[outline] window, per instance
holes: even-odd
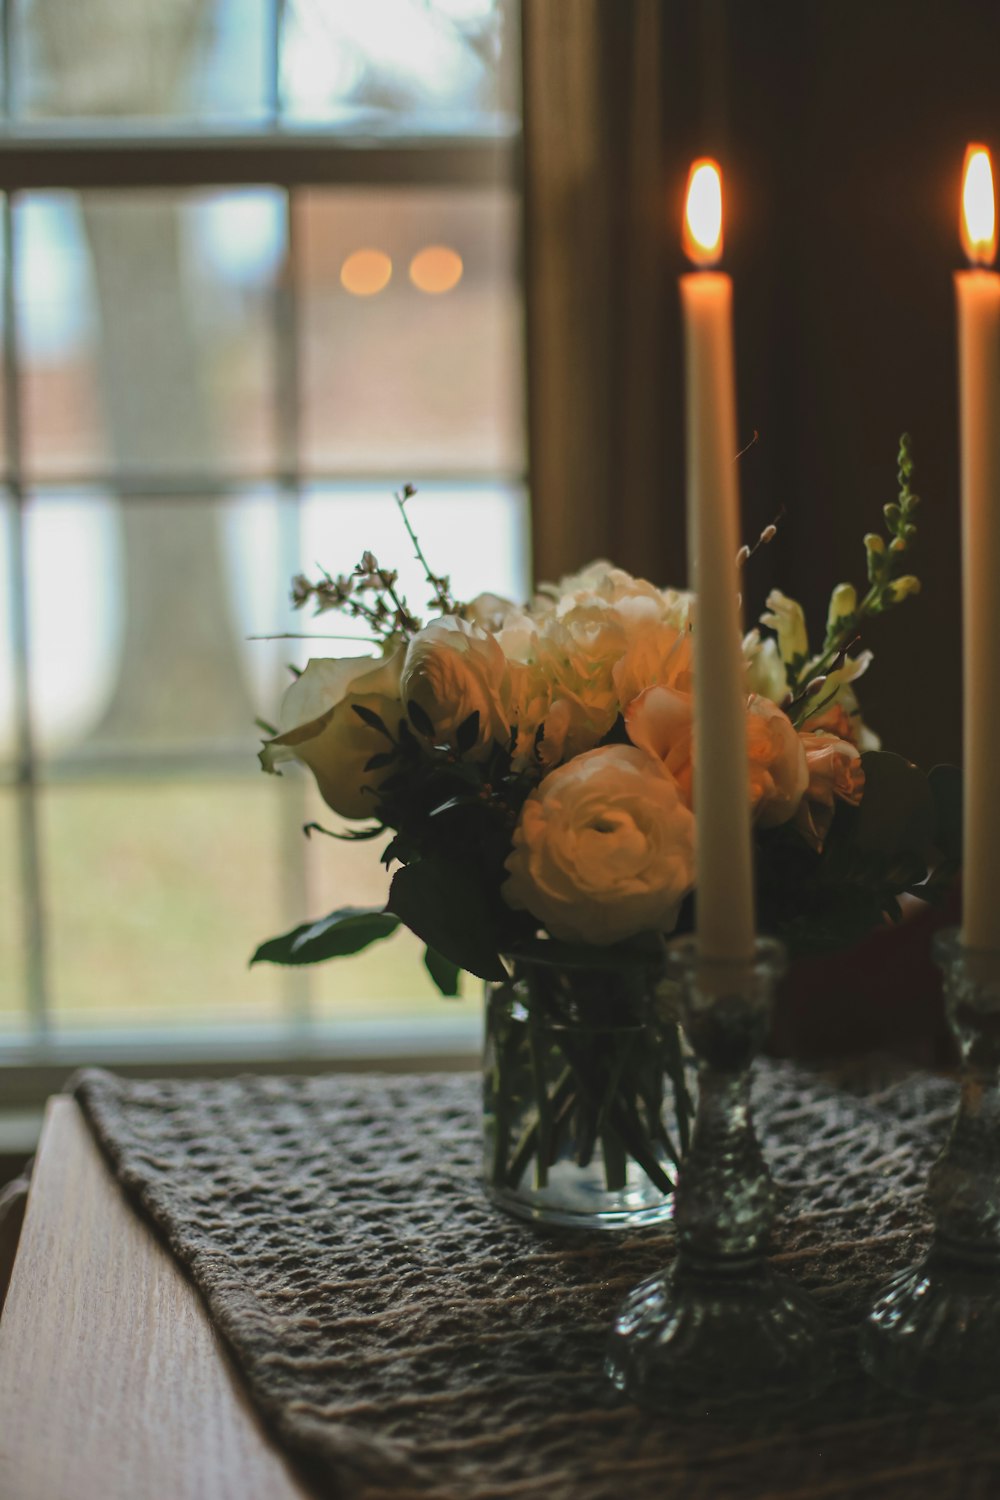
[[[291,613],[287,585],[297,569],[349,569],[366,546],[401,569],[413,601],[424,601],[391,495],[406,480],[419,486],[411,512],[429,556],[469,595],[486,588],[524,595],[528,582],[519,242],[517,41],[513,0],[190,0],[137,8],[122,0],[7,0],[3,7],[4,123],[0,144],[3,292],[0,712],[0,1054],[107,1055],[140,1036],[226,1051],[330,1021],[363,1046],[381,1021],[399,1037],[473,1035],[471,1011],[458,1027],[430,986],[408,933],[358,958],[310,972],[245,967],[256,941],[341,902],[380,901],[385,885],[372,850],[301,835],[306,821],[331,821],[304,775],[265,780],[257,768],[255,716],[273,719],[290,663],[353,650],[350,644],[281,638],[345,628]]]

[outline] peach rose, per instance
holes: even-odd
[[[804,750],[809,776],[808,787],[799,807],[796,820],[797,826],[807,840],[817,851],[821,851],[832,822],[837,798],[853,806],[860,804],[864,789],[865,775],[861,760],[861,753],[856,745],[825,732],[804,731],[798,735]]]
[[[804,750],[788,717],[773,702],[752,694],[747,701],[746,729],[749,779],[748,794],[755,821],[764,826],[775,826],[794,817],[809,782]],[[641,694],[629,707],[625,716],[627,732],[633,743],[662,761],[676,780],[684,798],[692,806],[693,754],[693,698],[688,694],[656,686]]]
[[[644,931],[670,931],[676,923],[678,907],[694,882],[694,820],[664,765],[633,746],[614,744],[587,751],[547,775],[524,804],[506,865],[510,876],[501,889],[505,900],[514,910],[527,910],[557,938],[605,946]]]

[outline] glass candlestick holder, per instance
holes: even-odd
[[[682,989],[682,1024],[698,1065],[698,1097],[691,1145],[678,1173],[674,1215],[678,1249],[675,1267],[635,1288],[620,1308],[610,1341],[605,1369],[615,1385],[632,1399],[656,1409],[671,1410],[686,1402],[708,1405],[787,1394],[803,1398],[822,1388],[830,1377],[826,1324],[804,1291],[771,1269],[764,1255],[776,1210],[776,1191],[754,1131],[750,1106],[751,1065],[767,1031],[775,982],[785,970],[785,951],[777,941],[760,939],[750,963],[724,963],[699,960],[694,938],[682,938],[668,946],[668,968]]]
[[[933,1238],[924,1258],[882,1287],[862,1332],[862,1360],[869,1372],[882,1382],[908,1395],[965,1402],[1000,1396],[1000,957],[964,947],[956,930],[938,934],[934,953],[944,973],[947,1017],[959,1047],[962,1068],[960,1099],[950,1138],[928,1176],[927,1199],[934,1223]]]

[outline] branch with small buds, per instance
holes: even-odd
[[[778,529],[778,524],[786,512],[783,505],[774,520],[765,527],[752,547],[745,543],[738,551],[736,561],[738,569],[752,558],[761,547],[769,544],[775,539]]]
[[[421,620],[411,612],[405,599],[397,592],[398,572],[380,567],[373,553],[366,551],[350,575],[333,576],[323,568],[319,580],[314,583],[303,574],[293,578],[291,598],[294,609],[301,609],[312,603],[314,616],[336,609],[351,618],[363,620],[370,628],[376,641],[385,642],[394,637],[409,638],[421,629]]]
[[[405,505],[417,492],[414,486],[406,483],[401,490],[394,495],[403,522],[414,548],[415,556],[423,568],[426,579],[432,590],[432,597],[428,602],[428,608],[440,615],[459,614],[461,607],[451,594],[450,577],[446,575],[437,575],[431,570],[416,533],[410,521]]]
[[[398,590],[398,571],[382,567],[373,553],[367,550],[350,574],[334,577],[323,568],[318,581],[314,582],[304,575],[297,575],[292,581],[291,602],[296,610],[312,604],[314,616],[336,610],[368,624],[376,642],[383,645],[391,640],[408,640],[422,629],[422,621],[410,608],[406,599]],[[394,496],[405,527],[432,591],[428,607],[439,615],[459,615],[464,607],[453,598],[449,576],[436,574],[431,570],[406,510],[406,503],[417,491],[408,483]]]

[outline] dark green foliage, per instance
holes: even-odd
[[[250,961],[251,966],[258,962],[268,962],[284,965],[298,965],[314,963],[359,952],[373,943],[392,935],[400,924],[398,917],[377,909],[344,907],[315,922],[304,924],[281,936],[267,941],[259,946]]]
[[[460,993],[460,983],[461,967],[446,958],[435,949],[427,947],[424,954],[424,965],[441,994],[449,998],[457,997]]]
[[[387,907],[429,947],[458,967],[484,979],[501,980],[507,975],[498,955],[498,934],[494,911],[476,866],[459,864],[439,856],[429,856],[403,867],[393,876]]]

